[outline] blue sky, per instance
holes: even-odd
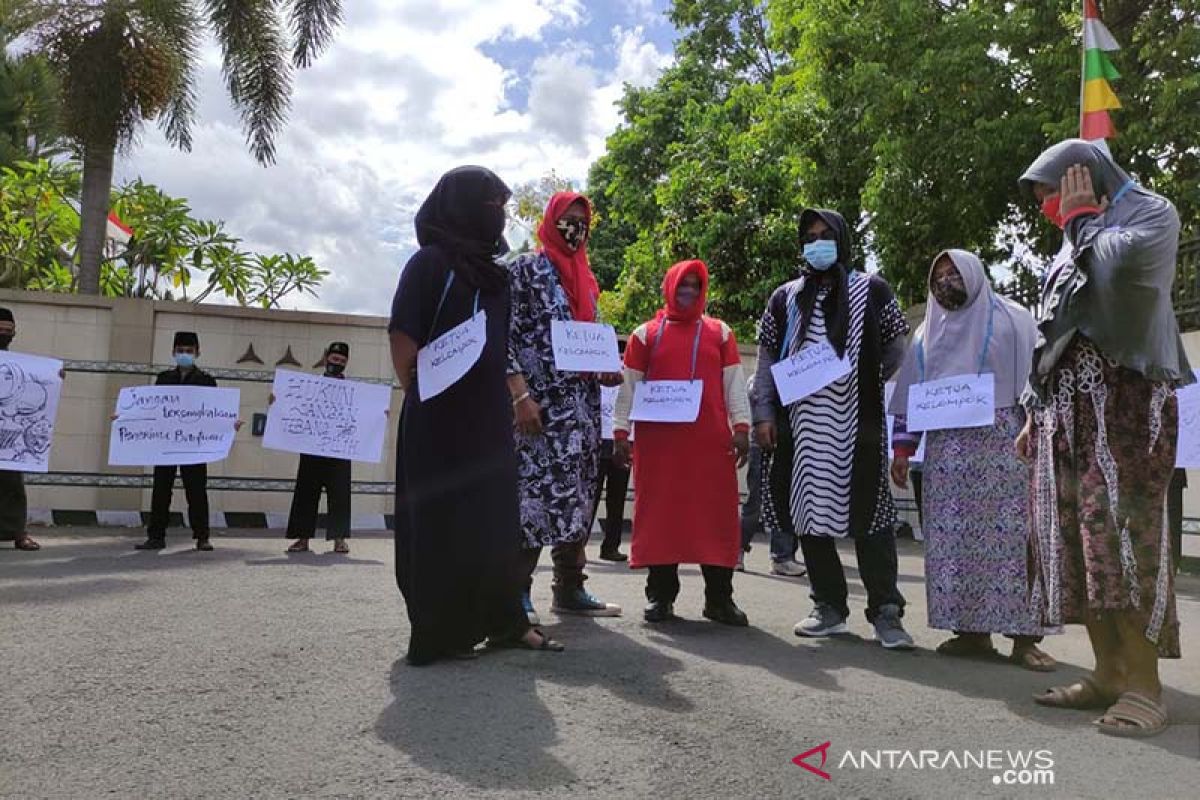
[[[241,128],[221,86],[218,52],[209,46],[200,82],[200,113],[191,154],[172,149],[152,127],[118,164],[117,181],[140,177],[190,201],[196,216],[224,220],[230,232],[256,251],[306,253],[332,272],[318,298],[297,298],[284,305],[344,312],[385,314],[399,270],[415,246],[411,217],[441,172],[467,162],[494,168],[511,186],[537,178],[551,170],[580,182],[620,119],[614,105],[625,83],[649,86],[672,60],[674,31],[665,16],[666,0],[355,0],[335,43],[313,68],[297,74],[289,127],[278,140],[278,163],[265,169],[248,156]]]

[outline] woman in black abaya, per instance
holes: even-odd
[[[503,249],[504,206],[511,192],[497,176],[482,167],[459,167],[443,176],[416,215],[416,231],[421,249],[406,263],[395,295],[389,329],[393,364],[405,394],[398,432],[395,513],[396,577],[406,603],[412,630],[407,661],[419,666],[439,659],[470,657],[485,637],[491,645],[560,651],[563,647],[528,625],[521,602],[522,583],[517,568],[520,528],[511,402],[506,382],[510,298],[506,270],[494,260]],[[422,402],[416,378],[417,350],[471,317],[475,308],[486,314],[486,341],[479,359],[455,384]]]

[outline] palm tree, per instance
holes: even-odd
[[[210,30],[222,52],[224,81],[235,108],[239,111],[252,154],[263,166],[274,162],[276,137],[287,120],[294,70],[308,67],[329,43],[343,13],[341,0],[23,0],[37,15],[32,27],[41,49],[54,65],[61,81],[65,129],[81,150],[83,165],[78,287],[80,292],[98,294],[115,153],[132,145],[143,123],[156,120],[171,143],[185,151],[191,149],[191,128],[196,112],[196,83],[203,32]]]
[[[7,47],[22,34],[27,21],[22,18],[15,0],[0,0],[0,167],[9,166],[18,161],[32,161],[60,154],[61,130],[59,123],[59,99],[57,82],[45,59],[37,53],[10,54]]]

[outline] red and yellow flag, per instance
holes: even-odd
[[[1121,48],[1102,21],[1095,0],[1084,0],[1083,47],[1084,52],[1081,100],[1081,114],[1080,135],[1084,140],[1101,141],[1117,135],[1109,111],[1122,107],[1109,82],[1121,77],[1107,54]]]

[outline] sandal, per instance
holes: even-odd
[[[1105,690],[1090,676],[1084,676],[1075,684],[1050,688],[1039,694],[1033,696],[1035,703],[1047,707],[1080,710],[1090,710],[1107,708],[1117,699],[1116,695]]]
[[[41,549],[41,545],[27,535],[24,535],[16,540],[14,544],[15,549],[22,551],[36,551]]]
[[[539,645],[531,644],[523,639],[524,633],[521,637],[499,640],[488,639],[487,647],[497,649],[518,649],[539,651],[562,652],[565,648],[563,644],[549,637],[537,628],[529,629],[534,632],[542,639]]]
[[[1104,715],[1093,723],[1101,733],[1112,736],[1128,738],[1146,738],[1160,734],[1166,729],[1168,717],[1165,705],[1137,692],[1129,691],[1122,694],[1114,705],[1108,708]]]
[[[335,544],[333,552],[339,554],[349,554],[350,550],[348,543],[343,540],[338,540]]]
[[[990,640],[980,637],[956,635],[937,646],[935,651],[939,654],[954,657],[984,659],[993,659],[999,655],[997,650],[991,645]]]
[[[287,548],[286,553],[295,553],[310,552],[310,548],[306,539],[298,539],[297,541]]]
[[[1041,672],[1054,672],[1057,668],[1057,661],[1051,656],[1035,646],[1015,648],[1007,660],[1030,671]]]

